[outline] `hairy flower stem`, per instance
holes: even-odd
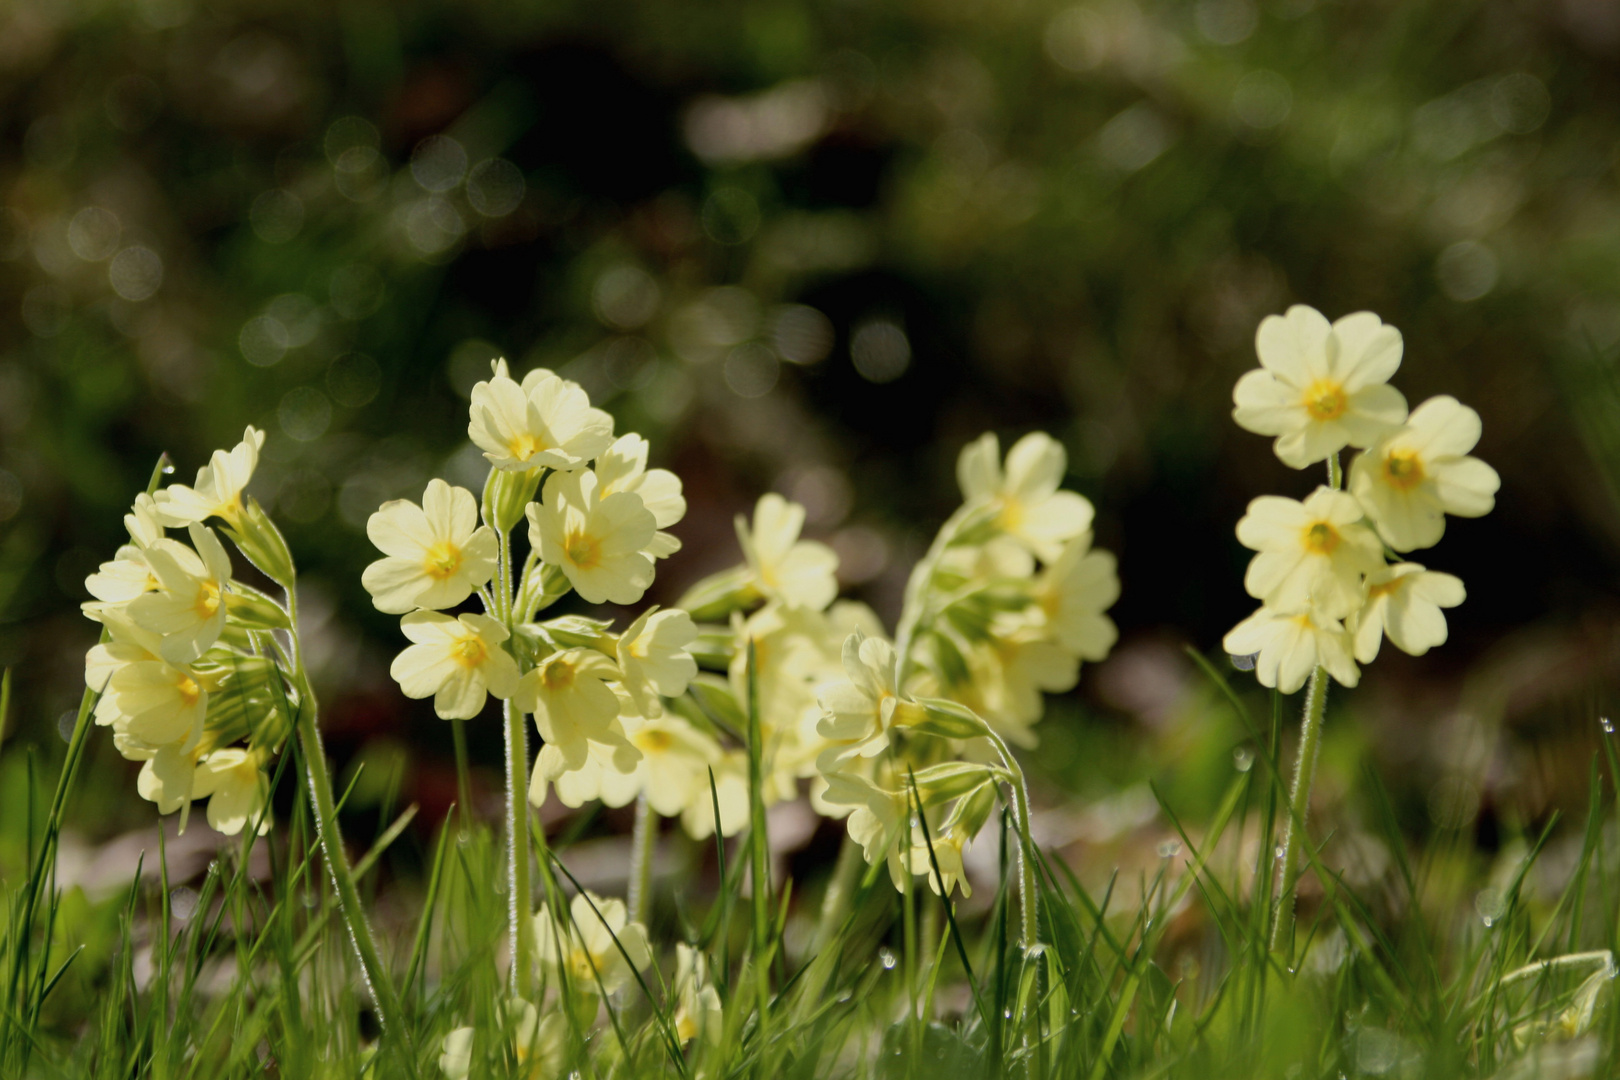
[[[637,797],[633,829],[627,904],[630,920],[647,925],[651,904],[652,863],[657,834],[657,815],[652,811],[645,790]]]
[[[506,819],[509,905],[509,929],[512,964],[510,982],[513,993],[527,1000],[535,972],[534,932],[531,916],[532,899],[527,804],[527,744],[525,718],[511,700],[503,702],[506,739]]]
[[[1299,853],[1305,839],[1305,830],[1324,717],[1328,677],[1324,669],[1317,666],[1312,675],[1307,688],[1298,757],[1293,782],[1279,874],[1281,883],[1274,902],[1271,947],[1273,951],[1292,951],[1295,891],[1300,874]]]

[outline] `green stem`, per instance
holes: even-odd
[[[1291,792],[1289,818],[1286,824],[1281,865],[1279,869],[1281,884],[1274,905],[1271,949],[1292,952],[1295,890],[1301,872],[1298,855],[1305,840],[1305,830],[1325,711],[1328,675],[1322,667],[1314,669],[1307,688],[1298,758]]]
[[[651,886],[653,857],[657,836],[658,817],[651,809],[645,790],[637,798],[634,820],[627,902],[632,920],[647,926],[651,905]]]
[[[1329,486],[1334,490],[1342,490],[1343,482],[1343,476],[1338,454],[1337,452],[1327,457],[1327,466],[1329,478]]]
[[[1031,855],[1034,847],[1030,826],[1030,807],[1026,781],[1021,767],[1000,734],[987,730],[1011,776],[1010,786],[1014,796],[1015,817],[1020,838],[1017,853],[1017,859],[1020,879],[1021,921],[1021,945],[1027,952],[1039,942],[1038,901],[1036,872]]]
[[[457,788],[460,807],[461,832],[466,833],[473,808],[470,784],[470,771],[464,724],[461,719],[451,719],[451,726],[457,778]]]
[[[848,913],[852,897],[859,880],[861,869],[865,864],[862,847],[850,837],[845,830],[839,855],[823,898],[819,921],[811,954],[817,955],[830,944]]]
[[[503,702],[506,736],[506,789],[509,910],[509,930],[512,960],[511,985],[513,993],[528,1000],[535,971],[528,821],[527,806],[528,763],[525,718],[511,700]]]

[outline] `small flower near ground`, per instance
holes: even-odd
[[[625,904],[619,899],[605,899],[587,891],[573,897],[569,909],[570,919],[556,920],[545,905],[533,918],[540,964],[551,979],[565,973],[573,993],[613,993],[632,984],[635,972],[646,970],[652,960],[646,929],[638,922],[628,921]]]
[[[721,835],[727,837],[735,836],[748,824],[750,810],[748,760],[745,752],[732,751],[724,754],[711,767],[714,787],[710,789],[710,771],[706,770],[699,778],[700,792],[688,805],[682,815],[682,826],[689,836],[698,841],[706,840],[714,835],[717,810]]]
[[[1025,435],[1009,450],[1003,467],[996,435],[988,432],[962,450],[958,460],[957,478],[966,502],[981,501],[997,508],[996,521],[998,528],[1047,564],[1056,561],[1065,544],[1090,530],[1095,512],[1090,502],[1077,493],[1060,489],[1067,467],[1067,455],[1063,445],[1042,431]]]
[[[673,983],[677,1004],[674,1016],[674,1026],[678,1040],[684,1044],[695,1039],[711,1044],[718,1044],[723,1032],[724,1020],[723,1007],[717,991],[710,980],[707,960],[703,953],[683,943],[677,943],[677,969]]]
[[[542,1016],[533,1004],[520,998],[513,998],[502,1007],[503,1028],[511,1040],[511,1058],[519,1071],[508,1075],[509,1080],[545,1080],[560,1075],[566,1058],[568,1027],[567,1017],[561,1012],[553,1011]],[[448,1080],[467,1080],[471,1073],[476,1030],[472,1027],[460,1027],[449,1032],[442,1041],[438,1065]]]
[[[1416,657],[1447,641],[1448,629],[1442,608],[1456,607],[1465,600],[1466,594],[1462,581],[1453,575],[1428,570],[1416,563],[1398,563],[1368,576],[1366,601],[1350,622],[1349,629],[1354,641],[1356,659],[1363,664],[1372,663],[1385,637],[1400,650]]]
[[[416,611],[401,618],[401,629],[412,644],[396,657],[389,672],[409,698],[433,697],[436,714],[445,719],[471,719],[483,709],[488,693],[505,700],[517,691],[519,675],[515,660],[501,647],[509,635],[505,627],[494,619],[478,614],[447,615],[428,611]]]
[[[804,507],[772,492],[759,498],[751,526],[740,514],[736,521],[737,534],[755,587],[762,596],[790,607],[806,607],[819,611],[825,609],[837,594],[837,556],[829,547],[818,542],[799,539],[806,516]]]
[[[192,798],[208,797],[207,819],[214,829],[227,835],[236,835],[250,823],[257,821],[260,835],[269,833],[271,816],[266,812],[270,786],[257,751],[237,748],[215,750],[198,765],[190,794]]]
[[[715,740],[680,717],[668,714],[654,719],[626,715],[621,718],[628,740],[642,755],[631,773],[620,775],[605,774],[603,778],[604,801],[612,805],[624,805],[644,790],[652,810],[665,817],[678,817],[694,806],[708,811],[712,829],[712,801],[708,780],[708,769],[719,761],[722,751]]]
[[[651,608],[640,615],[618,638],[616,652],[623,685],[643,717],[655,718],[663,713],[660,697],[679,697],[697,673],[697,664],[687,647],[697,638],[697,631],[689,614],[679,609],[659,610]]]
[[[418,608],[440,610],[458,605],[493,576],[498,558],[498,541],[492,528],[478,525],[478,504],[471,492],[434,478],[427,485],[421,506],[404,499],[387,502],[368,518],[367,533],[373,544],[387,556],[368,565],[361,579],[379,611],[401,615]]]
[[[527,506],[530,542],[547,564],[560,568],[578,594],[589,603],[632,604],[639,601],[655,575],[652,559],[644,553],[656,531],[655,519],[636,493],[620,490],[603,496],[596,475],[588,470],[575,473],[555,473],[546,480],[543,502]]]
[[[208,691],[191,672],[156,658],[125,661],[111,675],[94,713],[97,724],[111,727],[132,746],[153,751],[171,745],[189,751],[201,736],[208,707]]]
[[[848,772],[824,773],[826,786],[820,800],[831,809],[848,815],[847,827],[850,838],[862,847],[866,862],[874,865],[886,858],[899,859],[894,842],[908,813],[906,796],[880,788],[868,779]]]
[[[1376,535],[1361,522],[1362,511],[1355,497],[1321,486],[1303,502],[1276,496],[1262,496],[1252,501],[1236,532],[1241,543],[1258,552],[1245,574],[1245,588],[1253,596],[1278,612],[1293,612],[1312,607],[1333,620],[1349,615],[1361,602],[1361,577],[1384,566],[1382,549]]]
[[[1320,666],[1345,687],[1354,687],[1359,679],[1359,671],[1352,657],[1350,636],[1338,620],[1322,617],[1308,610],[1291,614],[1281,613],[1263,606],[1228,632],[1222,642],[1226,652],[1236,656],[1256,654],[1255,673],[1262,685],[1291,694],[1302,687],[1314,668]]]
[[[1403,349],[1401,334],[1370,312],[1354,313],[1331,324],[1311,307],[1296,304],[1283,316],[1268,316],[1259,326],[1255,345],[1262,367],[1244,374],[1234,389],[1234,418],[1241,427],[1258,434],[1278,437],[1273,447],[1278,457],[1293,468],[1302,468],[1331,456],[1347,446],[1367,447],[1405,422],[1407,409],[1404,397],[1387,383],[1399,367]]]
[[[1478,442],[1482,428],[1478,413],[1447,395],[1429,399],[1413,411],[1406,425],[1357,456],[1350,469],[1350,488],[1382,538],[1394,549],[1403,552],[1435,545],[1444,534],[1446,514],[1462,517],[1480,517],[1492,510],[1501,479],[1491,466],[1468,454]]]
[[[545,658],[519,681],[513,701],[521,711],[533,714],[537,728],[546,745],[541,752],[545,760],[537,760],[534,781],[541,786],[564,771],[584,767],[590,754],[590,742],[622,743],[622,732],[615,738],[611,731],[620,708],[619,699],[607,681],[619,678],[619,668],[607,657],[592,649],[574,648],[554,653]]]
[[[590,405],[588,395],[578,385],[540,368],[527,374],[521,385],[509,378],[504,361],[498,361],[492,378],[473,387],[468,435],[494,467],[519,471],[543,467],[566,470],[576,469],[607,449],[612,442],[612,416]]]
[[[156,515],[164,525],[177,528],[204,521],[210,517],[219,517],[234,528],[241,528],[243,510],[242,495],[256,468],[265,437],[264,432],[251,426],[245,429],[242,441],[230,451],[215,450],[208,466],[199,470],[195,486],[172,485],[156,493],[153,500]],[[138,501],[136,513],[141,509]]]

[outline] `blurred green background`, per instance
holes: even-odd
[[[1153,777],[1196,807],[1227,781],[1241,730],[1209,722],[1183,643],[1208,651],[1249,609],[1233,527],[1250,497],[1314,488],[1229,420],[1231,383],[1251,365],[1258,319],[1303,301],[1333,316],[1371,308],[1406,335],[1398,385],[1412,402],[1449,391],[1479,410],[1504,489],[1491,518],[1454,522],[1425,563],[1461,574],[1470,589],[1446,647],[1418,661],[1386,651],[1354,694],[1335,694],[1326,787],[1370,759],[1397,788],[1413,829],[1470,828],[1481,846],[1586,794],[1585,777],[1619,655],[1620,402],[1613,365],[1620,336],[1620,9],[1605,0],[1086,0],[599,0],[538,4],[485,0],[11,0],[0,10],[0,662],[17,673],[7,745],[54,746],[96,629],[77,614],[85,575],[121,542],[121,512],[165,450],[184,479],[251,422],[271,433],[254,492],[284,525],[307,580],[306,616],[334,754],[378,760],[431,825],[455,792],[444,725],[386,678],[399,633],[360,589],[365,519],[385,498],[417,497],[430,475],[476,486],[481,462],[465,440],[466,395],[496,354],[575,378],[684,479],[691,507],[651,599],[669,603],[689,582],[738,558],[730,519],[771,488],[807,504],[811,532],[839,550],[846,588],[892,621],[907,570],[957,500],[952,469],[959,446],[982,431],[1049,430],[1069,447],[1071,483],[1097,503],[1099,542],[1122,555],[1121,647],[1051,710],[1036,763],[1048,786],[1099,798]],[[101,783],[86,789],[75,826],[94,838],[152,824],[128,765],[97,739]],[[1152,818],[1152,803],[1114,795],[1113,811],[1077,817],[1053,842],[1105,840]],[[494,724],[472,727],[476,760],[498,762]]]

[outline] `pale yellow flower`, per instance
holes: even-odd
[[[592,742],[627,747],[631,753],[630,766],[634,763],[633,748],[628,748],[621,729],[614,723],[620,711],[620,700],[607,680],[618,680],[620,671],[611,659],[592,649],[568,648],[545,657],[519,681],[514,701],[520,710],[533,714],[537,728],[546,745],[536,763],[529,796],[543,802],[546,782],[587,766]]]
[[[708,769],[719,763],[723,752],[716,741],[679,716],[668,714],[652,719],[622,713],[620,719],[630,743],[640,752],[640,759],[629,773],[603,773],[601,799],[609,806],[623,806],[645,790],[650,808],[665,817],[678,817],[695,805],[708,811],[712,826],[712,801],[708,780]]]
[[[824,684],[818,694],[824,713],[817,730],[831,745],[823,754],[819,764],[822,772],[832,772],[852,757],[872,757],[888,747],[892,728],[916,723],[926,715],[922,707],[902,694],[897,684],[898,658],[892,645],[879,638],[867,638],[857,630],[843,644],[844,679]]]
[[[407,697],[419,699],[433,696],[436,714],[445,719],[470,719],[483,710],[487,693],[502,699],[511,698],[519,688],[519,672],[515,661],[501,646],[509,635],[505,627],[494,619],[476,613],[452,616],[430,611],[416,611],[401,618],[401,629],[412,643],[396,657],[389,671]]]
[[[208,706],[208,689],[190,671],[157,658],[143,659],[137,658],[118,664],[105,685],[105,692],[94,710],[96,723],[114,728],[128,745],[154,752],[163,747],[178,747],[182,752],[191,750],[201,737]],[[126,657],[145,652],[139,647],[110,643],[105,652],[122,651]]]
[[[570,920],[554,919],[546,905],[534,916],[535,936],[541,967],[553,978],[565,972],[573,991],[614,993],[632,984],[636,971],[645,971],[652,960],[646,930],[640,923],[628,920],[624,903],[617,899],[605,899],[587,892],[575,895],[570,904]]]
[[[576,469],[607,449],[613,440],[611,415],[590,406],[588,395],[578,385],[546,371],[530,372],[521,386],[507,375],[503,361],[490,380],[476,383],[471,396],[469,436],[495,467],[519,471],[542,467],[567,470]]]
[[[1084,660],[1095,662],[1105,658],[1117,640],[1117,627],[1103,612],[1116,602],[1120,593],[1116,559],[1110,552],[1091,549],[1091,534],[1086,533],[1068,542],[1054,563],[1035,580],[1033,591],[1034,604],[1044,629],[1060,646]]]
[[[1376,535],[1362,521],[1362,507],[1350,494],[1321,486],[1303,502],[1278,496],[1263,496],[1252,501],[1236,529],[1239,542],[1258,552],[1244,577],[1247,592],[1277,612],[1295,612],[1313,607],[1328,619],[1343,619],[1360,605],[1362,577],[1384,566],[1382,547]]]
[[[124,605],[141,595],[159,589],[159,583],[146,559],[143,548],[134,545],[123,545],[117,551],[113,560],[101,563],[97,571],[86,578],[84,587],[96,600],[83,605],[88,617],[98,619],[95,611],[110,605]]]
[[[1413,411],[1405,427],[1383,439],[1355,459],[1350,470],[1350,488],[1382,538],[1398,552],[1434,546],[1443,536],[1446,514],[1476,518],[1490,512],[1501,480],[1493,467],[1468,454],[1476,446],[1482,430],[1479,414],[1448,395],[1429,399]]]
[[[687,648],[697,638],[697,630],[689,614],[681,609],[658,610],[654,607],[642,613],[617,640],[616,654],[622,677],[622,683],[642,716],[652,718],[663,714],[662,697],[680,697],[697,673],[697,663]]]
[[[152,495],[142,491],[136,497],[130,513],[125,515],[124,522],[134,545],[141,548],[149,546],[165,536],[161,514]]]
[[[1234,656],[1255,655],[1255,673],[1262,685],[1288,693],[1297,691],[1316,667],[1320,666],[1345,687],[1354,687],[1359,679],[1359,671],[1353,659],[1350,637],[1338,620],[1324,618],[1308,610],[1296,613],[1280,613],[1263,606],[1230,631],[1223,640],[1223,647]]]
[[[238,835],[249,823],[257,823],[260,835],[268,834],[271,824],[268,809],[269,785],[258,751],[229,748],[214,751],[198,764],[191,791],[191,798],[208,798],[207,820],[213,828],[226,835]]]
[[[641,761],[641,755],[627,737],[620,719],[613,719],[597,733],[582,740],[586,750],[582,761],[574,765],[557,744],[547,743],[540,748],[531,776],[529,799],[536,806],[544,805],[548,783],[555,787],[560,803],[571,808],[577,808],[590,801],[599,800],[609,807],[621,807],[634,800],[637,792],[626,787]]]
[[[203,521],[210,517],[220,517],[233,527],[240,527],[243,509],[242,492],[254,473],[265,437],[264,432],[249,426],[245,431],[241,442],[230,451],[216,450],[207,466],[199,470],[195,487],[172,485],[157,492],[154,498],[156,515],[165,525],[178,528]]]
[[[836,576],[838,558],[831,548],[818,542],[799,539],[806,516],[805,508],[774,493],[767,493],[757,502],[752,526],[740,514],[736,520],[737,534],[756,589],[765,597],[788,606],[801,606],[823,611],[832,601],[838,590]]]
[[[718,1044],[722,1035],[724,1020],[722,1003],[709,975],[707,960],[703,953],[683,943],[677,943],[677,968],[673,984],[677,1005],[674,1016],[674,1026],[678,1040],[684,1044],[696,1038],[711,1044]]]
[[[667,469],[646,469],[650,444],[638,434],[627,434],[617,439],[595,462],[594,468],[599,484],[599,496],[604,497],[617,491],[627,491],[636,494],[654,517],[657,532],[644,553],[655,558],[664,558],[680,550],[680,540],[664,531],[681,521],[687,510],[680,479]]]
[[[212,530],[194,522],[188,529],[195,551],[172,539],[161,539],[144,550],[145,560],[160,589],[142,594],[130,601],[127,609],[130,619],[143,628],[162,636],[161,656],[172,664],[190,664],[215,644],[226,626],[226,596],[232,577],[229,557]]]
[[[154,751],[133,751],[133,758],[144,762],[137,779],[137,791],[140,796],[156,804],[160,814],[168,814],[179,810],[181,814],[179,826],[181,833],[185,831],[197,772],[197,761],[201,754],[200,750],[194,749],[182,752],[175,746],[167,746]]]
[[[1039,742],[1030,727],[1045,714],[1044,693],[1064,693],[1076,686],[1079,676],[1079,656],[1015,617],[997,622],[991,640],[972,649],[966,656],[973,685],[959,696],[999,733],[1016,745],[1031,748]]]
[[[959,456],[957,475],[966,502],[983,502],[997,508],[996,525],[1044,562],[1054,562],[1067,542],[1090,530],[1095,511],[1089,501],[1077,493],[1059,489],[1067,468],[1067,456],[1063,445],[1044,432],[1033,432],[1020,439],[1008,453],[1003,468],[997,436],[988,432],[965,447]]]
[[[388,556],[367,566],[361,579],[379,611],[401,615],[417,608],[442,610],[458,605],[493,576],[498,558],[498,541],[492,529],[478,524],[478,504],[471,492],[435,478],[428,483],[421,506],[404,499],[384,503],[367,521],[367,533],[373,544]]]
[[[1248,431],[1277,437],[1274,448],[1279,458],[1296,469],[1330,457],[1346,446],[1367,447],[1406,421],[1406,399],[1387,383],[1400,364],[1403,346],[1399,332],[1369,312],[1354,313],[1331,324],[1320,313],[1304,305],[1295,305],[1283,316],[1268,316],[1257,330],[1256,347],[1262,367],[1247,373],[1236,383],[1234,420]]]
[[[555,473],[547,479],[542,503],[531,503],[527,508],[530,542],[546,562],[561,569],[577,593],[589,603],[633,604],[639,601],[655,575],[652,559],[644,553],[656,530],[655,519],[636,493],[624,491],[601,495],[596,475],[588,470],[575,473]]]
[[[1365,665],[1376,658],[1384,636],[1401,651],[1417,656],[1446,641],[1448,634],[1446,619],[1440,608],[1457,607],[1467,597],[1463,583],[1453,575],[1428,570],[1416,563],[1398,563],[1369,576],[1366,601],[1347,626],[1354,639],[1356,660]]]
[[[713,773],[713,789],[707,770],[700,777],[702,790],[688,805],[682,815],[682,825],[690,837],[701,842],[714,834],[717,799],[721,836],[734,837],[748,824],[750,810],[749,783],[749,763],[745,752],[736,750],[723,753],[718,761],[711,766]]]
[[[567,1017],[562,1011],[551,1011],[542,1016],[533,1004],[520,998],[512,998],[502,1009],[503,1033],[511,1039],[511,1055],[519,1070],[503,1080],[552,1080],[560,1075],[565,1061],[569,1026]],[[472,1026],[453,1029],[442,1041],[439,1065],[448,1080],[467,1080],[470,1074],[475,1030]]]
[[[884,858],[899,863],[896,841],[909,812],[906,795],[881,788],[868,779],[849,771],[826,774],[827,787],[821,798],[825,803],[848,814],[846,826],[850,838],[861,846],[867,863],[874,865]],[[891,865],[891,874],[898,868]]]

